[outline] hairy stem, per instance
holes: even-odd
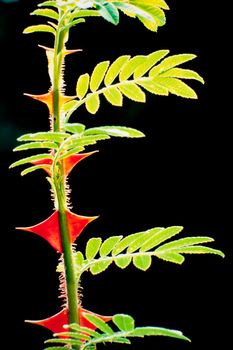
[[[79,323],[78,305],[77,280],[75,274],[73,257],[72,244],[70,240],[69,227],[67,219],[67,214],[66,181],[63,169],[63,161],[59,161],[55,167],[53,174],[53,179],[55,187],[57,203],[59,214],[59,222],[63,255],[65,270],[65,278],[67,299],[68,317],[69,323]],[[52,87],[53,93],[53,131],[59,132],[62,131],[62,123],[60,111],[60,100],[62,92],[62,76],[63,52],[65,49],[65,38],[67,33],[60,30],[60,25],[58,24],[54,48],[54,66]],[[74,349],[80,349],[77,345]],[[62,12],[59,17],[62,18]]]

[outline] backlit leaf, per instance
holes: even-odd
[[[61,142],[66,138],[70,136],[69,134],[62,132],[36,132],[38,133],[33,133],[25,134],[21,136],[16,140],[20,141],[48,141]]]
[[[112,320],[118,328],[122,331],[130,331],[134,330],[135,326],[134,318],[128,315],[122,314],[117,314],[115,315],[114,315]]]
[[[79,269],[80,269],[84,261],[84,257],[82,253],[79,251],[77,253],[76,251],[75,258],[75,263],[78,268]]]
[[[136,79],[141,77],[151,69],[151,67],[152,67],[169,53],[169,50],[158,50],[160,51],[156,51],[147,56],[145,60],[142,64],[138,66],[134,73],[134,78]]]
[[[188,61],[192,60],[197,57],[196,56],[195,54],[179,54],[177,55],[173,55],[166,58],[158,65],[156,67],[152,68],[149,74],[150,77],[152,77],[156,76],[162,72],[175,67]]]
[[[109,66],[110,62],[108,61],[103,61],[96,65],[91,76],[90,84],[90,88],[92,92],[94,92],[98,89],[104,78],[106,72]]]
[[[98,94],[90,94],[90,96],[88,96],[86,101],[85,104],[87,109],[89,113],[94,114],[97,112],[100,106],[100,99]]]
[[[97,10],[104,19],[113,24],[116,25],[119,23],[119,13],[116,7],[111,3],[104,2],[103,4],[101,3],[96,4],[96,8]]]
[[[127,267],[131,262],[132,258],[130,257],[125,256],[125,257],[123,256],[121,257],[114,257],[114,261],[115,263],[118,267],[123,269]]]
[[[53,159],[53,156],[49,154],[37,154],[39,155],[35,155],[28,157],[24,158],[15,162],[12,164],[11,164],[9,168],[14,168],[14,167],[28,163],[32,163],[33,161],[37,161],[45,159]]]
[[[76,92],[77,96],[81,99],[85,96],[88,90],[89,86],[90,77],[88,73],[87,73],[80,76],[77,82],[76,88]]]
[[[199,74],[192,70],[179,68],[172,68],[174,69],[170,69],[160,74],[160,77],[171,77],[185,79],[193,79],[199,81],[204,84],[204,80],[203,79]]]
[[[112,86],[107,89],[104,90],[103,93],[108,102],[115,106],[117,106],[121,107],[123,104],[123,97],[121,93],[117,87]]]
[[[116,245],[122,238],[124,236],[113,236],[111,237],[110,237],[103,242],[100,248],[100,256],[102,257],[106,257],[113,249]]]
[[[147,255],[140,255],[142,256],[137,256],[133,257],[133,262],[134,266],[141,270],[145,271],[151,266],[152,260],[151,256]]]
[[[141,232],[133,234],[132,234],[125,237],[119,242],[113,250],[112,253],[113,256],[115,256],[119,254],[125,250],[131,244],[141,235]]]
[[[114,332],[108,324],[100,319],[100,318],[94,315],[86,313],[84,313],[85,318],[89,321],[99,329],[103,332],[110,335],[114,334]]]
[[[167,96],[168,96],[169,92],[168,88],[165,87],[156,83],[156,82],[149,80],[144,80],[142,81],[138,81],[138,85],[142,86],[145,89],[151,93],[158,95]]]
[[[52,142],[29,142],[31,143],[26,143],[22,145],[18,146],[12,150],[15,151],[19,151],[31,149],[39,149],[44,148],[53,149],[57,149],[58,147],[58,145],[56,143]]]
[[[56,31],[52,26],[48,25],[34,25],[30,26],[24,29],[23,33],[26,34],[28,34],[36,32],[46,32],[51,33],[55,36],[56,35]]]
[[[128,55],[123,55],[125,56],[121,56],[114,61],[109,68],[107,73],[106,74],[105,79],[104,81],[107,86],[111,84],[113,82],[120,72],[125,63],[130,59],[130,56]]]
[[[218,250],[204,246],[188,246],[190,247],[177,248],[177,250],[174,249],[174,251],[183,254],[215,254],[220,256],[223,257],[225,256],[224,253],[219,250]]]
[[[53,19],[58,20],[59,16],[57,12],[51,9],[38,9],[34,10],[31,14],[31,15],[35,15],[47,17]]]
[[[184,340],[190,341],[190,339],[183,335],[182,332],[175,330],[168,329],[164,328],[156,327],[138,327],[132,333],[131,332],[132,336],[137,336],[141,337],[146,336],[164,336],[176,338]]]
[[[187,237],[183,238],[164,244],[156,249],[156,252],[162,251],[171,250],[175,248],[179,248],[194,245],[204,243],[212,242],[214,241],[213,238],[209,237],[198,236],[194,237]]]
[[[120,90],[125,96],[134,101],[140,102],[144,102],[146,101],[146,97],[144,92],[134,83],[132,82],[127,81],[123,83],[125,84],[120,84],[119,87]]]
[[[136,239],[130,244],[128,249],[127,250],[128,253],[132,253],[136,251],[140,248],[149,240],[153,237],[157,235],[157,234],[165,229],[158,227],[157,228],[153,228],[146,231],[140,233],[140,235],[138,235],[137,239]]]
[[[154,81],[160,85],[163,86],[169,90],[169,92],[178,96],[186,98],[197,99],[197,95],[195,91],[185,83],[182,81],[176,78],[167,78],[158,77],[154,78]]]
[[[140,65],[146,60],[146,56],[141,55],[137,55],[139,56],[136,56],[127,61],[122,68],[119,75],[119,79],[121,82],[126,80],[132,75],[139,65]]]
[[[143,137],[145,136],[141,131],[131,128],[120,126],[101,126],[99,127],[87,129],[85,132],[85,135],[105,134],[116,137],[120,137],[137,138]]]
[[[184,262],[185,258],[180,254],[176,252],[172,251],[162,251],[157,253],[157,249],[155,252],[155,255],[159,258],[168,262],[170,262],[178,264],[182,264]]]
[[[45,165],[35,165],[37,166],[32,166],[24,170],[19,174],[22,176],[23,176],[30,173],[35,171],[38,170],[42,169],[44,170]]]
[[[72,123],[70,124],[68,123],[64,125],[64,129],[69,132],[77,134],[82,134],[85,130],[85,125],[80,123]]]
[[[93,275],[99,274],[100,273],[106,270],[108,267],[112,262],[111,259],[109,262],[109,260],[107,261],[101,261],[97,262],[93,265],[91,266],[90,270]]]
[[[87,242],[85,255],[88,260],[94,259],[98,252],[102,242],[102,239],[100,238],[94,238],[96,237],[92,238]]]
[[[179,233],[183,230],[183,227],[181,226],[173,226],[157,231],[155,229],[155,231],[141,247],[139,252],[143,252],[151,250],[153,248],[163,242]]]

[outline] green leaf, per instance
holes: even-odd
[[[185,79],[193,79],[199,81],[204,84],[204,80],[203,79],[199,74],[192,70],[180,68],[172,68],[160,74],[160,77],[171,77]]]
[[[182,231],[184,227],[180,226],[172,226],[167,228],[166,228],[159,231],[155,231],[142,246],[141,245],[140,252],[150,251],[148,250],[150,250],[161,243],[176,235]]]
[[[204,246],[188,246],[190,247],[186,247],[174,249],[174,252],[176,252],[184,254],[214,254],[218,255],[222,257],[225,257],[224,253],[222,251],[211,248]]]
[[[47,7],[45,6],[52,7],[56,7],[57,9],[57,5],[56,1],[46,1],[41,3],[40,3],[36,6],[41,7]]]
[[[145,271],[151,266],[152,260],[151,256],[147,255],[143,255],[145,256],[137,256],[133,257],[133,262],[134,266],[141,270]]]
[[[51,9],[38,9],[34,10],[31,14],[32,15],[36,15],[41,16],[48,17],[52,19],[58,20],[59,18],[59,16],[57,12]]]
[[[97,10],[104,19],[113,24],[116,25],[119,23],[119,13],[116,7],[111,3],[103,2],[103,4],[101,3],[96,4],[96,8]]]
[[[159,258],[168,262],[170,262],[178,264],[182,264],[184,262],[185,258],[180,254],[173,251],[160,251],[158,253],[156,249],[155,254],[158,258]]]
[[[85,129],[85,125],[80,123],[67,123],[64,125],[64,129],[69,132],[71,133],[80,134],[84,133]]]
[[[120,268],[124,269],[125,268],[130,264],[132,259],[131,257],[123,256],[121,257],[114,257],[114,261],[116,265]]]
[[[194,59],[195,57],[196,59],[196,55],[192,54],[179,54],[177,55],[173,55],[166,58],[158,65],[156,67],[152,68],[149,74],[150,77],[154,77],[163,72],[167,70],[175,67],[186,62]]]
[[[109,260],[107,261],[97,261],[96,263],[91,266],[90,271],[93,275],[99,274],[100,273],[106,270],[112,262],[113,261]]]
[[[89,86],[90,77],[88,73],[87,73],[80,76],[77,82],[76,88],[76,92],[77,96],[81,99],[83,99],[86,94],[88,90]]]
[[[102,257],[106,257],[113,249],[116,245],[122,238],[124,236],[113,236],[111,237],[110,237],[103,242],[100,248],[100,256]]]
[[[26,34],[28,34],[36,32],[46,32],[51,33],[55,36],[56,35],[56,31],[52,26],[48,25],[34,25],[30,26],[24,29],[23,33]]]
[[[56,347],[52,346],[54,347],[47,347],[43,350],[64,350],[64,349],[63,345],[62,347],[58,347],[54,346]]]
[[[100,15],[100,13],[98,11],[94,10],[80,10],[79,8],[79,10],[73,13],[71,18],[74,19],[74,18],[83,17],[81,18],[86,17],[99,17]]]
[[[84,313],[84,317],[90,322],[103,332],[110,335],[114,334],[114,332],[108,324],[103,321],[98,317],[94,315],[90,314]]]
[[[76,267],[79,269],[77,270],[81,269],[82,265],[84,261],[84,257],[82,253],[79,251],[75,253],[75,261]]]
[[[143,16],[137,16],[145,26],[145,27],[149,29],[149,30],[156,31],[158,26],[162,26],[165,24],[166,20],[164,12],[162,9],[152,4],[150,0],[130,0],[130,3],[135,6],[144,11],[149,15],[151,16],[154,21],[154,23]]]
[[[127,80],[134,72],[137,68],[138,66],[143,64],[144,61],[145,63],[146,57],[147,56],[139,55],[132,58],[125,63],[120,72],[119,77],[120,82]]]
[[[71,149],[72,150],[67,151],[60,156],[59,155],[59,160],[65,159],[66,158],[72,155],[77,154],[83,151],[85,148],[81,146],[78,146]]]
[[[89,260],[94,259],[98,252],[102,242],[102,239],[100,238],[94,238],[96,237],[92,238],[87,242],[85,254],[86,254],[86,258]]]
[[[32,166],[24,170],[19,174],[22,176],[23,176],[30,173],[35,171],[38,170],[43,169],[44,171],[44,165],[35,165],[37,166]]]
[[[91,76],[90,84],[90,88],[92,92],[95,92],[99,87],[103,80],[110,63],[109,61],[103,61],[96,65],[93,72]]]
[[[40,132],[36,133],[33,133],[25,134],[18,138],[17,140],[20,141],[48,141],[61,142],[66,138],[70,136],[69,134],[62,132]]]
[[[134,73],[134,78],[137,79],[141,77],[151,69],[151,67],[152,67],[169,53],[169,50],[158,50],[160,51],[156,51],[147,56],[145,60],[142,64],[138,66]]]
[[[108,102],[115,106],[117,106],[121,107],[123,104],[123,97],[121,93],[117,87],[112,86],[104,90],[103,93]]]
[[[100,336],[100,333],[97,332],[87,327],[81,326],[75,323],[71,323],[73,324],[68,324],[70,325],[66,328],[73,330],[78,331],[76,332],[84,333],[96,338],[96,337]]]
[[[47,343],[53,343],[64,344],[77,346],[77,345],[79,346],[83,344],[84,343],[79,340],[69,339],[63,338],[59,338],[61,339],[49,339],[44,342]],[[62,349],[64,350],[64,348]]]
[[[127,97],[132,100],[138,102],[144,102],[146,101],[146,97],[145,94],[135,83],[126,81],[126,82],[120,84],[119,87],[120,91]]]
[[[102,134],[102,133],[105,134],[115,137],[121,137],[136,138],[140,138],[145,136],[142,132],[135,129],[121,126],[103,126],[99,127],[87,129],[85,132],[85,135]]]
[[[141,232],[133,234],[132,234],[125,237],[119,242],[113,250],[112,253],[113,256],[115,256],[119,254],[123,251],[138,238],[141,234]]]
[[[110,85],[115,79],[119,74],[125,63],[129,60],[131,56],[129,55],[124,55],[119,57],[111,64],[111,65],[108,70],[107,74],[106,74],[104,82],[106,86]]]
[[[158,227],[156,228],[150,229],[146,231],[140,233],[140,234],[129,246],[127,253],[132,253],[136,251],[140,248],[149,240],[163,230],[163,228]]]
[[[129,335],[132,336],[136,336],[140,337],[147,336],[164,336],[176,338],[188,341],[190,341],[190,339],[183,335],[182,332],[175,330],[157,327],[138,327]]]
[[[85,101],[86,108],[89,113],[93,114],[97,113],[98,110],[100,106],[100,99],[98,94],[90,94],[87,98],[86,103]]]
[[[85,135],[81,137],[79,135],[75,134],[71,136],[70,137],[68,141],[64,143],[64,150],[79,146],[84,146],[96,144],[97,141],[109,139],[110,138],[109,136],[105,134],[87,135],[87,136]],[[63,151],[63,148],[62,150],[59,151]]]
[[[37,161],[47,159],[53,159],[53,156],[49,154],[37,154],[39,155],[35,155],[28,157],[24,158],[15,162],[11,164],[9,168],[13,168],[17,166],[26,164],[27,163],[32,163],[33,161]]]
[[[15,151],[19,151],[31,149],[39,149],[44,148],[53,149],[57,149],[58,147],[58,145],[56,143],[52,142],[32,142],[28,143],[18,146],[12,150]]]
[[[79,101],[75,100],[71,100],[73,101],[69,101],[62,105],[62,112],[65,113],[65,114],[70,112],[70,110],[71,110],[79,104]]]
[[[136,82],[145,89],[151,93],[158,95],[167,96],[168,96],[169,92],[168,88],[165,87],[156,83],[156,82],[149,80],[145,80],[141,81]]]
[[[185,83],[182,81],[176,78],[163,78],[158,77],[154,78],[154,81],[160,85],[163,86],[169,90],[169,92],[178,96],[186,98],[197,99],[197,95],[196,92]]]
[[[72,339],[80,339],[81,341],[85,340],[87,340],[85,341],[90,340],[90,336],[87,335],[83,333],[74,332],[70,332],[71,331],[67,332],[63,332],[55,333],[54,336],[70,338],[70,339],[74,338]],[[62,349],[64,350],[64,348]]]
[[[135,323],[133,317],[130,316],[125,314],[118,314],[114,315],[112,320],[117,327],[122,331],[130,331],[134,330],[135,326]]]
[[[212,242],[214,241],[213,238],[209,237],[198,236],[194,237],[187,237],[172,241],[161,246],[156,249],[156,252],[169,250],[183,247],[190,246],[198,244]]]
[[[136,16],[148,29],[153,31],[157,31],[158,26],[153,16],[146,11],[145,11],[141,9],[136,6],[126,3],[117,2],[115,5],[126,14],[130,16],[130,17],[134,17]]]

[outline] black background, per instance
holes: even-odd
[[[115,140],[107,141],[99,146],[99,153],[84,161],[71,173],[73,211],[82,215],[100,215],[99,219],[88,227],[79,239],[80,247],[92,236],[108,237],[113,234],[128,234],[156,226],[184,225],[184,235],[210,235],[216,239],[214,245],[225,252],[226,256],[224,260],[216,256],[190,256],[182,266],[156,261],[146,274],[129,267],[125,272],[113,267],[95,278],[87,274],[83,278],[83,307],[102,314],[127,313],[134,316],[138,325],[157,325],[181,330],[193,340],[191,344],[176,340],[164,339],[149,339],[133,343],[132,350],[154,346],[160,349],[194,349],[218,347],[222,349],[229,345],[232,309],[231,220],[232,205],[231,136],[230,118],[232,114],[230,90],[226,85],[231,78],[230,63],[230,35],[225,12],[213,6],[211,0],[169,1],[172,10],[167,15],[167,25],[161,28],[157,34],[149,32],[138,21],[122,16],[120,25],[115,27],[98,19],[92,19],[72,32],[69,48],[82,48],[84,52],[68,57],[66,73],[68,94],[74,94],[77,77],[82,73],[90,72],[99,61],[107,59],[113,60],[121,54],[148,54],[156,50],[169,48],[172,54],[195,52],[199,57],[187,66],[198,71],[205,78],[206,84],[190,83],[198,91],[199,99],[194,101],[171,96],[167,98],[148,95],[146,105],[134,103],[126,99],[122,109],[111,107],[105,101],[96,116],[89,115],[83,108],[72,120],[83,122],[89,126],[100,125],[123,125],[135,127],[143,131],[148,137],[137,140]],[[21,231],[15,231],[14,226],[30,226],[48,217],[52,211],[52,205],[49,199],[49,187],[42,173],[20,177],[19,170],[8,170],[8,165],[18,157],[10,151],[16,144],[15,138],[24,133],[48,129],[47,110],[44,106],[23,96],[23,92],[39,94],[47,91],[49,86],[44,53],[36,44],[51,45],[50,38],[43,34],[25,36],[21,34],[24,27],[38,21],[28,15],[35,7],[36,1],[23,0],[13,4],[0,4],[1,80],[0,108],[1,178],[1,235],[2,275],[1,284],[4,331],[10,349],[38,350],[43,348],[43,341],[50,336],[50,331],[24,323],[24,319],[39,319],[47,317],[59,311],[61,302],[58,298],[58,277],[55,271],[58,256],[48,244],[37,236]]]

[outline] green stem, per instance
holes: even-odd
[[[75,273],[73,257],[72,244],[70,240],[69,227],[67,217],[67,205],[65,177],[63,169],[63,161],[59,161],[54,168],[53,179],[55,187],[57,203],[59,215],[59,224],[61,239],[65,271],[65,277],[67,298],[68,318],[69,323],[79,323],[78,304],[79,304],[77,291],[78,287]],[[62,74],[63,52],[65,45],[65,39],[66,33],[60,30],[61,21],[58,26],[55,42],[54,51],[54,66],[52,90],[53,90],[53,131],[58,132],[62,130],[59,101],[61,95],[62,81]],[[74,347],[74,349],[79,349],[79,347]]]

